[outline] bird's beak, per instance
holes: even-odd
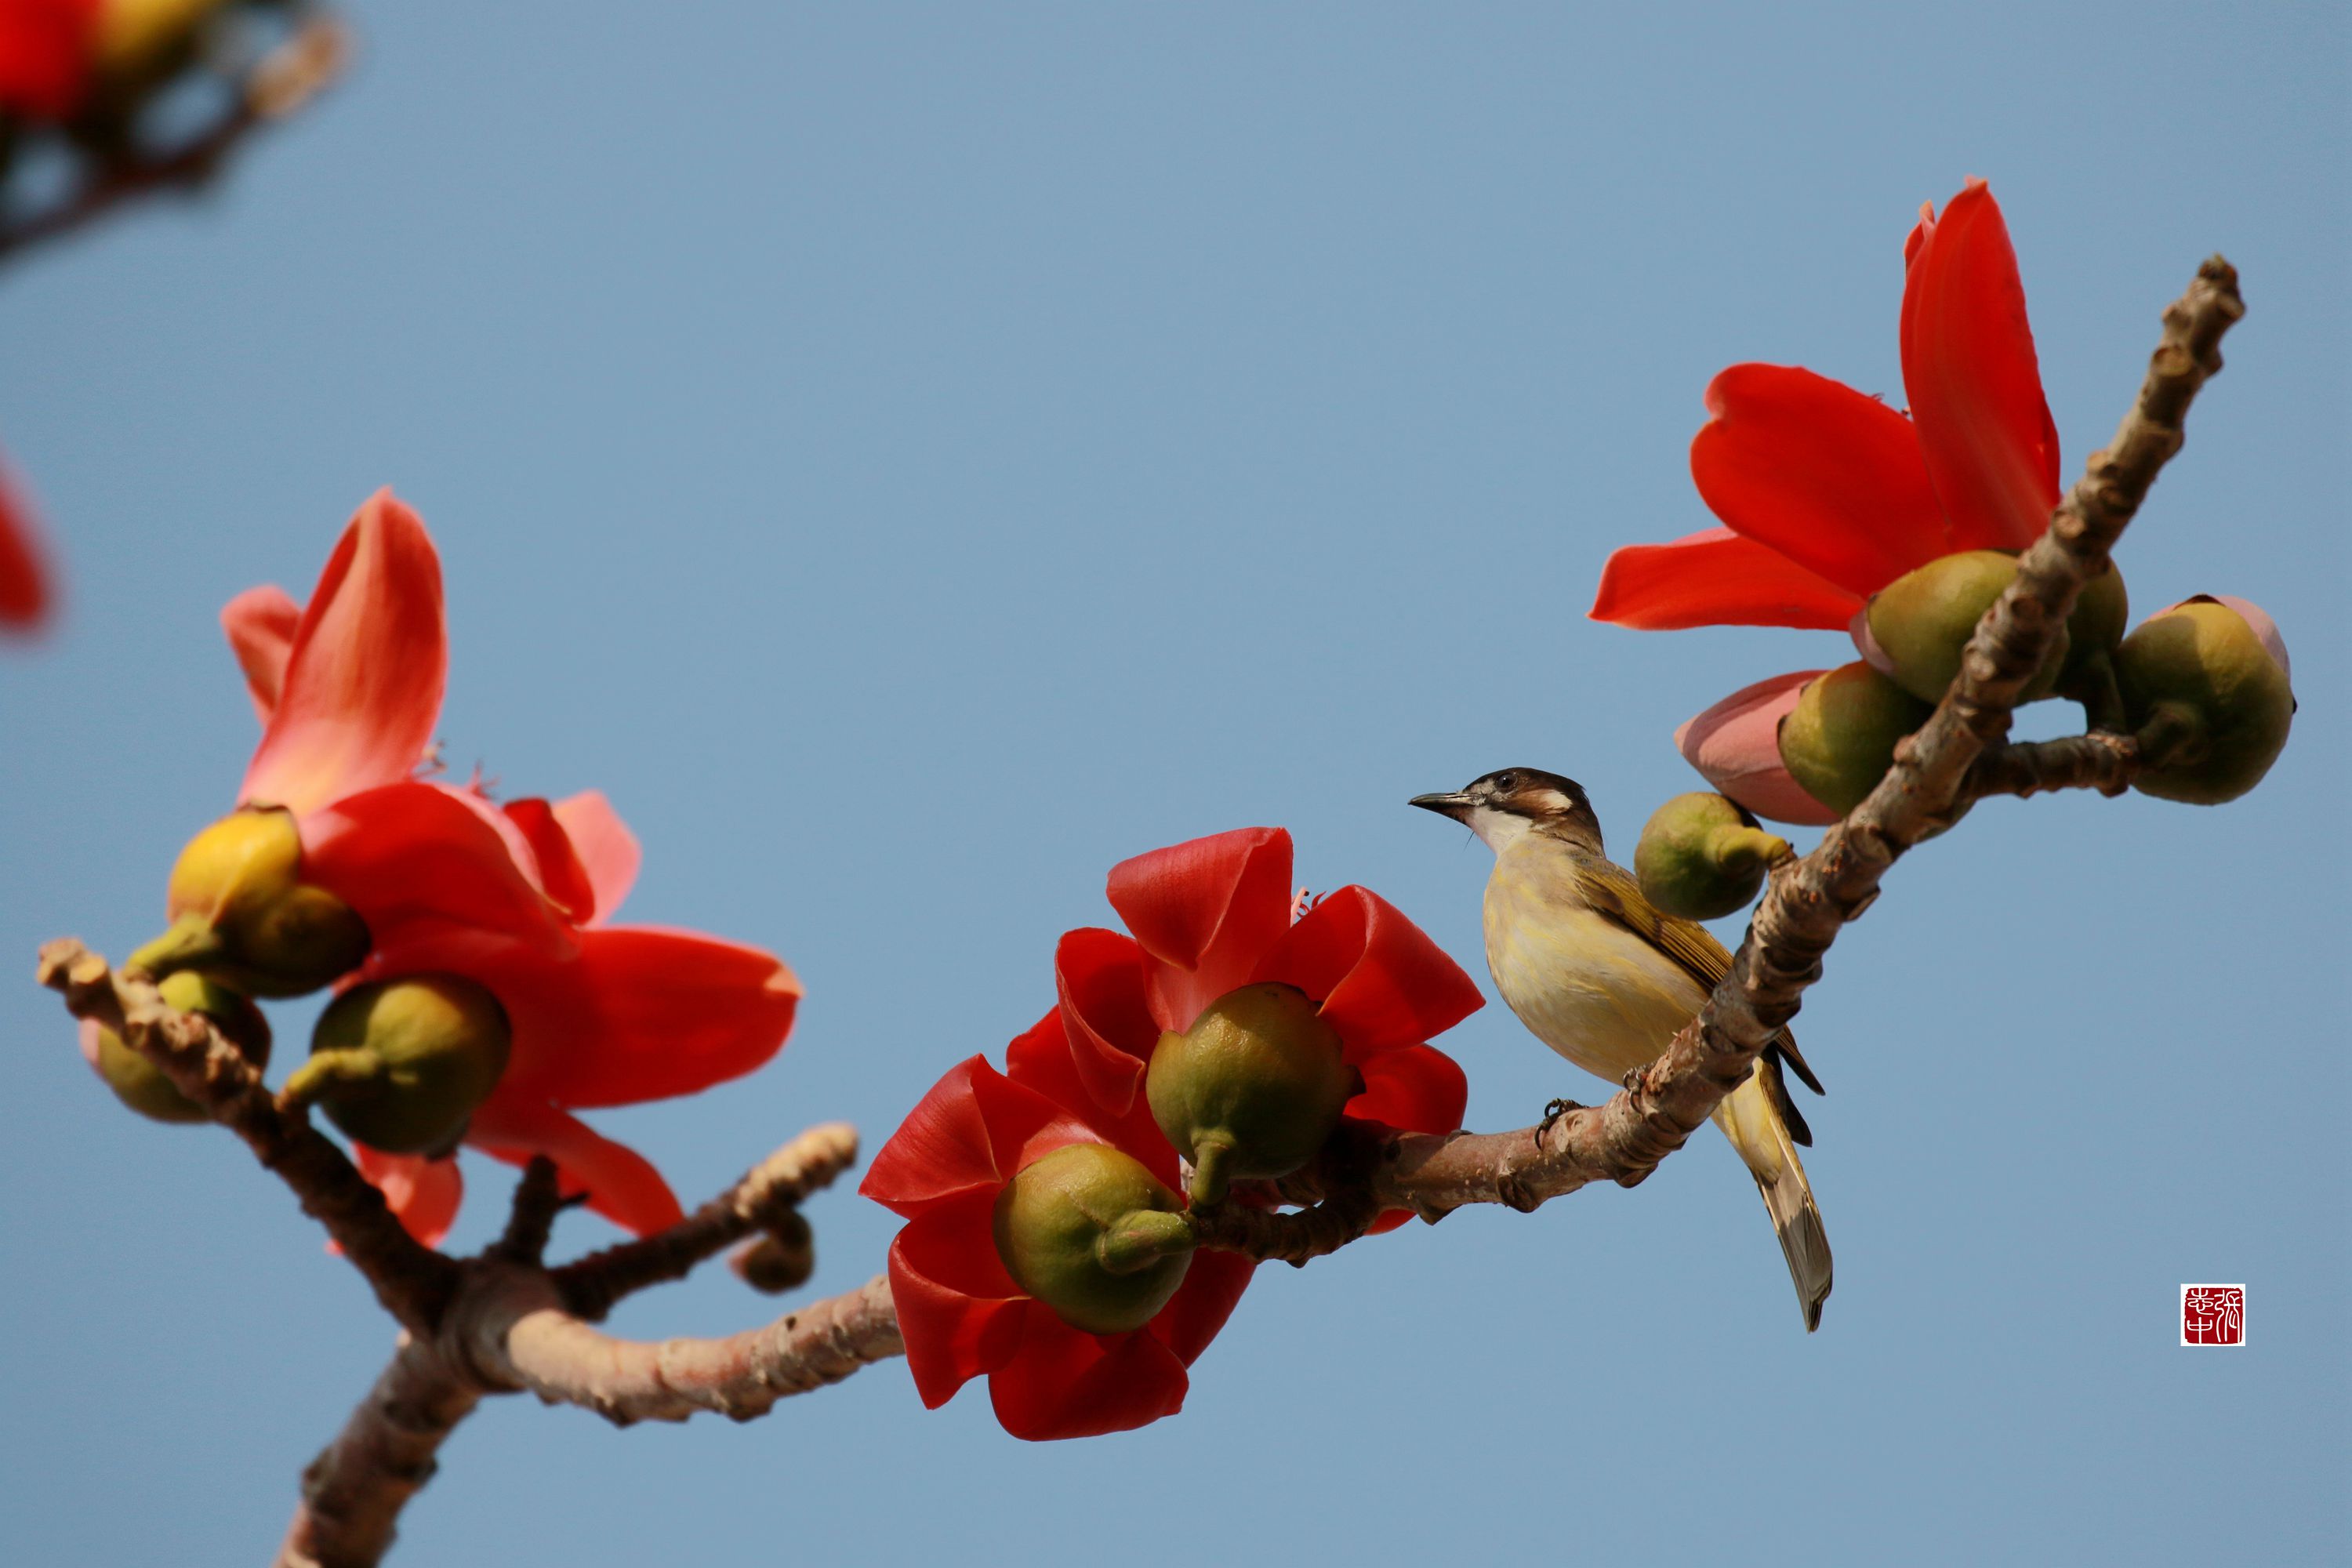
[[[1465,792],[1457,791],[1446,793],[1427,794],[1412,797],[1407,804],[1459,820],[1475,805]]]

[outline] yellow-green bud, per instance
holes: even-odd
[[[1728,798],[1713,793],[1696,792],[1677,795],[1661,806],[1646,823],[1635,851],[1635,871],[1644,897],[1661,910],[1692,920],[1711,920],[1733,913],[1756,898],[1770,863],[1791,852],[1787,840],[1759,828],[1755,817]]]
[[[152,1060],[129,1046],[115,1031],[100,1025],[89,1025],[91,1065],[126,1107],[150,1119],[169,1123],[194,1123],[208,1121],[205,1111],[186,1098]],[[266,1018],[247,997],[194,973],[167,975],[158,987],[163,1001],[178,1011],[204,1015],[256,1069],[267,1068],[273,1037]]]
[[[511,1035],[504,1010],[491,992],[473,981],[451,974],[427,973],[356,985],[331,1003],[315,1026],[310,1058],[289,1078],[282,1095],[296,1104],[317,1103],[337,1127],[359,1142],[386,1152],[437,1155],[456,1146],[475,1110],[495,1088],[508,1063]]]
[[[1979,549],[1941,557],[1895,580],[1871,599],[1867,613],[1870,634],[1889,662],[1885,668],[1896,684],[1913,696],[1930,702],[1940,700],[1960,670],[1963,651],[1983,616],[2017,576],[2017,559],[2003,552]],[[2033,701],[2053,691],[2070,649],[2069,632],[2064,627],[2041,669],[2020,694],[2019,701]]]
[[[192,839],[173,867],[166,897],[172,930],[131,955],[129,964],[159,976],[185,970],[204,973],[255,996],[280,997],[308,994],[357,966],[366,956],[370,939],[364,923],[349,906],[324,890],[300,882],[300,840],[291,813],[267,808],[239,810],[208,826]]]
[[[2099,652],[2111,653],[2118,647],[2128,626],[2128,594],[2120,571],[2110,562],[2107,572],[2085,581],[2066,626],[2072,644],[2070,665]]]
[[[1076,1142],[1048,1153],[1020,1171],[1000,1194],[993,1213],[993,1237],[1000,1257],[1017,1285],[1074,1327],[1093,1333],[1120,1333],[1143,1328],[1168,1303],[1185,1279],[1194,1245],[1180,1198],[1131,1156],[1106,1145]]]
[[[1196,1204],[1221,1201],[1233,1179],[1276,1179],[1297,1171],[1316,1154],[1336,1128],[1346,1102],[1362,1089],[1360,1075],[1344,1062],[1341,1038],[1303,991],[1288,985],[1269,983],[1246,985],[1218,999],[1201,1014],[1188,1031],[1162,1033],[1147,1072],[1146,1093],[1154,1119],[1173,1145],[1193,1164],[1190,1194]]]
[[[224,8],[231,0],[102,0],[92,45],[97,69],[106,77],[149,81],[172,74],[194,58],[199,30],[214,13]]]
[[[1807,685],[1794,708],[1781,721],[1778,740],[1782,762],[1800,786],[1827,807],[1841,814],[1850,811],[1868,795],[1892,765],[1894,746],[1925,721],[1933,709],[1865,662],[1856,661],[1829,671]]]
[[[2219,804],[2242,796],[2261,781],[2285,744],[2294,708],[2288,671],[2254,626],[2232,605],[2203,595],[2158,613],[2125,638],[2114,659],[2129,721],[2143,734],[2151,756],[2135,780],[2136,788],[2153,796],[2194,804]]]

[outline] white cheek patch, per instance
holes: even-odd
[[[1481,805],[1473,808],[1464,819],[1479,838],[1498,854],[1530,830],[1532,824],[1528,818]]]

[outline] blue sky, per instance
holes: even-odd
[[[1037,1447],[1002,1436],[977,1391],[929,1415],[892,1364],[755,1423],[614,1433],[583,1413],[499,1400],[459,1432],[403,1529],[406,1562],[495,1563],[877,1561],[1024,1552],[1034,1562],[1493,1558],[1543,1551],[1748,1562],[2317,1561],[2344,1552],[2352,1377],[2340,941],[2347,911],[2343,437],[2347,426],[2347,21],[2323,6],[1648,7],[634,5],[364,6],[357,74],[200,203],[163,203],[0,273],[0,439],[38,490],[68,559],[68,619],[45,647],[0,652],[0,953],[70,931],[118,954],[152,932],[177,846],[232,800],[252,721],[213,617],[256,581],[305,592],[351,509],[387,481],[424,513],[445,553],[454,646],[446,750],[525,795],[607,789],[648,848],[631,914],[771,945],[808,984],[800,1027],[772,1068],[703,1099],[604,1115],[694,1202],[807,1122],[847,1117],[876,1144],[948,1064],[1008,1040],[1048,1005],[1054,936],[1108,918],[1101,878],[1124,855],[1232,826],[1287,825],[1310,886],[1364,881],[1410,911],[1476,974],[1483,849],[1402,801],[1520,763],[1582,780],[1622,858],[1654,804],[1695,784],[1668,741],[1679,721],[1751,679],[1846,657],[1824,633],[1630,633],[1582,618],[1607,551],[1706,525],[1685,459],[1707,377],[1736,360],[1793,362],[1896,398],[1901,243],[1918,205],[1989,176],[2011,225],[2069,475],[2123,413],[2166,304],[2215,249],[2242,267],[2251,311],[2121,559],[2142,611],[2200,590],[2245,594],[2275,614],[2293,649],[2301,717],[2263,789],[2219,811],[2134,797],[1994,801],[1900,868],[1808,999],[1800,1034],[1828,1087],[1809,1161],[1840,1264],[1822,1332],[1805,1337],[1751,1184],[1710,1134],[1642,1186],[1419,1227],[1257,1281],[1174,1420],[1133,1436]],[[133,1121],[91,1081],[52,997],[0,990],[13,1124],[0,1163],[0,1516],[24,1561],[251,1563],[282,1527],[299,1470],[374,1375],[392,1334],[360,1282],[229,1138]],[[1492,1005],[1444,1041],[1471,1068],[1473,1126],[1523,1125],[1549,1097],[1594,1089]],[[730,1332],[776,1310],[720,1270],[626,1306],[622,1332]],[[890,1219],[845,1190],[812,1205],[826,1291],[880,1267]],[[2249,1347],[2210,1355],[2174,1343],[2179,1283],[2246,1281]],[[505,1177],[481,1164],[459,1244],[495,1226]]]

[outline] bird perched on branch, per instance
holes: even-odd
[[[1484,900],[1485,943],[1489,970],[1504,999],[1527,1028],[1568,1060],[1614,1083],[1654,1059],[1694,1016],[1729,968],[1730,955],[1702,926],[1654,909],[1631,873],[1605,858],[1600,826],[1581,785],[1535,768],[1513,768],[1488,773],[1460,791],[1415,796],[1410,804],[1462,821],[1496,854]],[[1783,1082],[1784,1068],[1819,1094],[1821,1086],[1785,1030],[1759,1058],[1749,1079],[1720,1102],[1713,1115],[1753,1174],[1789,1265],[1809,1331],[1816,1328],[1832,1283],[1832,1259],[1820,1214],[1796,1150],[1812,1140]]]

